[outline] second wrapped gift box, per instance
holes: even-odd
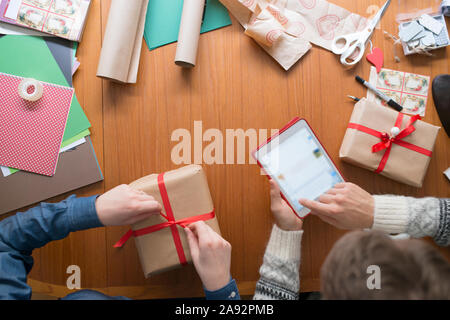
[[[356,104],[340,149],[340,158],[345,161],[376,172],[395,180],[416,187],[421,187],[430,162],[438,132],[440,128],[419,120],[419,116],[411,117],[397,112],[389,108],[380,106],[375,103],[363,99]]]

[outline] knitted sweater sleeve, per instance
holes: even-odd
[[[296,231],[283,231],[274,224],[269,242],[266,249],[263,263],[259,270],[260,274],[260,278],[256,285],[254,300],[297,300],[299,296],[300,281],[299,276],[299,272],[301,249],[301,241],[304,230]]]
[[[418,199],[410,197],[386,195],[380,196],[374,196],[375,202],[374,220],[373,229],[383,231],[387,233],[406,233],[413,237],[418,238],[428,236],[432,237],[437,244],[443,246],[450,246],[450,199],[440,199],[431,197]]]

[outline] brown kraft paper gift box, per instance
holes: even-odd
[[[385,166],[381,174],[387,177],[406,184],[416,187],[421,187],[428,167],[431,159],[431,157],[407,148],[403,146],[393,143],[390,153]],[[363,168],[374,171],[378,168],[386,149],[375,153],[372,152],[372,146],[380,142],[380,138],[353,128],[347,128],[340,150],[340,158],[345,161]],[[390,134],[391,130],[395,125],[398,114],[399,113],[387,107],[382,107],[365,99],[363,99],[355,105],[350,121],[350,123],[361,125],[380,132],[385,132]],[[401,140],[432,152],[434,147],[438,132],[440,128],[419,120],[412,125],[417,129]],[[410,116],[404,115],[400,131],[404,129],[410,120]]]
[[[207,181],[206,176],[201,166],[195,165],[190,165],[175,170],[164,173],[163,178],[168,197],[175,221],[187,218],[210,213],[214,211],[214,208]],[[158,231],[134,237],[144,274],[146,278],[159,273],[180,267],[180,259],[176,249],[174,238],[171,227],[166,227]],[[152,174],[134,181],[130,185],[133,189],[140,190],[152,196],[160,203],[163,208],[163,214],[167,216],[167,214],[158,183],[158,174]],[[163,216],[159,215],[155,215],[146,220],[132,225],[132,230],[136,230],[163,223],[168,221]],[[176,225],[183,249],[186,260],[189,264],[192,261],[188,244],[184,229],[180,225]],[[212,219],[203,221],[220,234],[217,218],[213,217]]]

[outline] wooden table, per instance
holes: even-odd
[[[441,173],[450,166],[450,138],[441,130],[438,137],[434,154],[423,187],[419,189],[406,186],[366,170],[340,162],[338,153],[354,104],[346,98],[347,93],[361,97],[367,92],[353,80],[356,73],[368,79],[370,65],[365,59],[353,69],[346,71],[332,52],[315,47],[289,71],[285,71],[248,36],[233,17],[233,25],[201,36],[197,66],[191,70],[183,70],[173,63],[176,47],[175,43],[150,52],[143,44],[137,85],[119,85],[96,78],[96,71],[110,0],[93,0],[84,37],[78,51],[81,66],[74,79],[77,96],[92,124],[92,140],[105,178],[104,182],[75,191],[81,197],[100,193],[148,174],[166,171],[177,167],[171,160],[171,150],[179,142],[171,141],[172,131],[184,127],[193,133],[194,121],[202,121],[203,132],[215,127],[225,135],[225,129],[266,129],[279,128],[297,115],[307,119],[346,178],[373,193],[449,197],[449,183]],[[64,240],[54,242],[34,252],[35,263],[29,282],[35,292],[61,296],[70,292],[65,286],[68,275],[65,269],[70,265],[80,265],[82,288],[94,288],[113,295],[124,295],[134,298],[158,298],[202,296],[201,284],[192,265],[144,280],[134,241],[130,241],[123,249],[116,249],[112,246],[129,227],[110,227],[74,233]],[[269,208],[269,188],[265,177],[261,176],[257,165],[241,164],[204,164],[223,235],[232,245],[232,275],[237,281],[242,295],[252,295],[273,221]],[[314,217],[305,220],[302,250],[301,291],[319,290],[320,267],[331,247],[343,233]],[[433,58],[417,55],[405,58],[401,52],[401,63],[394,63],[392,40],[387,40],[378,29],[373,36],[373,43],[385,52],[385,67],[434,77],[450,71],[449,48],[433,51]],[[385,0],[331,0],[335,3],[365,16],[375,13],[372,4],[382,5]],[[381,28],[395,35],[397,28],[394,16],[400,11],[394,0],[381,23]],[[437,125],[441,125],[430,94],[425,121]],[[428,1],[416,1],[419,7],[427,7]],[[450,259],[449,248],[440,250]],[[51,200],[58,201],[64,198],[67,194]]]

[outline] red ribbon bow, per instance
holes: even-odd
[[[366,133],[381,139],[382,141],[372,146],[372,152],[375,153],[384,150],[386,150],[382,158],[378,167],[374,172],[379,173],[383,171],[388,160],[391,150],[393,143],[425,155],[431,157],[432,153],[431,151],[407,142],[402,139],[412,134],[416,129],[413,125],[416,121],[421,119],[420,115],[416,115],[411,117],[405,129],[402,130],[398,135],[394,136],[389,136],[386,132],[382,132],[374,130],[365,126],[353,123],[349,123],[348,128],[355,129]],[[401,128],[403,117],[403,113],[399,113],[395,123],[395,127]]]
[[[130,229],[113,247],[122,247],[128,240],[132,236],[137,237],[158,231],[165,228],[170,227],[179,259],[181,265],[185,265],[187,262],[184,252],[179,233],[177,226],[185,228],[188,224],[199,221],[206,221],[214,218],[215,214],[214,210],[208,213],[178,220],[175,220],[164,181],[164,172],[158,175],[157,181],[166,214],[165,216],[161,211],[160,215],[168,221],[159,224],[136,230]]]

